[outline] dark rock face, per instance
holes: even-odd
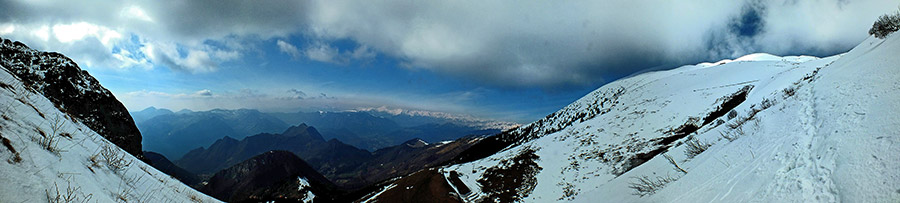
[[[6,70],[19,78],[30,88],[43,95],[56,105],[58,109],[69,114],[105,138],[136,157],[142,157],[141,135],[126,108],[114,97],[110,91],[101,86],[99,82],[67,57],[61,54],[53,52],[43,52],[34,50],[19,42],[13,42],[7,39],[0,39],[0,63]]]
[[[225,201],[234,202],[254,202],[274,200],[287,201],[299,201],[303,199],[313,199],[317,202],[324,201],[331,201],[332,193],[334,186],[323,176],[305,162],[289,151],[269,151],[216,173],[200,191]]]
[[[200,178],[193,174],[173,164],[171,161],[161,154],[153,152],[145,151],[143,153],[146,161],[148,161],[150,165],[164,173],[169,175],[179,180],[187,185],[192,186],[197,186],[200,182]]]

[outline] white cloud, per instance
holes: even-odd
[[[43,41],[48,41],[50,36],[50,31],[49,26],[43,26],[33,31],[32,32],[33,35],[37,37]]]
[[[240,55],[237,51],[226,51],[213,47],[208,46],[192,47],[183,47],[179,48],[178,44],[172,43],[149,43],[144,45],[140,50],[154,63],[161,64],[176,70],[194,73],[203,73],[212,72],[217,70],[220,62],[239,59]]]
[[[352,59],[359,60],[366,60],[375,58],[378,54],[373,50],[372,50],[367,46],[358,46],[351,54],[350,52],[350,56]]]
[[[301,58],[299,56],[304,56],[310,60],[329,63],[346,65],[352,61],[366,62],[374,58],[377,54],[375,51],[364,45],[361,45],[352,50],[341,50],[338,48],[325,41],[317,41],[307,46],[301,51],[295,46],[281,40],[277,40],[277,45],[281,51],[291,56],[295,59]]]
[[[209,97],[214,95],[212,93],[211,91],[207,89],[202,89],[204,90],[200,90],[194,93],[194,95],[205,97]]]
[[[300,3],[288,1],[247,2],[233,1],[191,1],[176,3],[145,1],[111,1],[89,0],[76,2],[70,1],[47,2],[43,1],[5,1],[0,9],[0,25],[4,25],[0,31],[4,38],[21,41],[37,49],[64,53],[80,64],[97,68],[113,68],[150,67],[154,64],[192,73],[214,72],[223,63],[241,58],[245,40],[257,40],[297,33],[303,20]],[[125,53],[117,49],[132,47]],[[167,50],[171,44],[175,49]],[[137,42],[131,38],[138,38]],[[151,53],[144,50],[157,52]]]
[[[150,17],[143,9],[138,6],[129,6],[124,9],[123,8],[120,15],[127,18],[131,18],[143,21],[152,22],[154,22],[153,18]]]
[[[298,59],[302,55],[299,51],[297,47],[291,44],[281,40],[277,40],[277,47],[278,45],[280,51],[285,53],[289,55],[294,59]]]
[[[174,109],[180,109],[205,110],[217,108],[231,109],[246,108],[259,109],[265,111],[295,111],[299,109],[312,110],[341,110],[354,108],[359,106],[359,101],[345,100],[333,96],[329,96],[324,93],[319,93],[315,96],[308,96],[303,91],[292,89],[273,92],[266,92],[255,89],[242,89],[234,91],[219,91],[215,93],[207,88],[191,92],[165,92],[144,90],[128,92],[117,96],[129,109],[141,109],[152,106]]]
[[[402,114],[410,116],[417,116],[439,118],[446,119],[454,124],[480,127],[483,129],[508,129],[519,126],[519,124],[510,122],[499,121],[474,117],[475,116],[464,114],[457,114],[445,112],[421,110],[406,109],[400,108],[393,108],[385,106],[381,106],[377,107],[366,107],[354,109],[353,111],[358,111],[381,112],[396,116]]]
[[[333,47],[326,43],[316,43],[304,49],[304,53],[309,59],[322,62],[333,63],[337,63],[336,58],[339,54],[337,49]]]
[[[14,24],[4,24],[0,25],[0,35],[5,35],[11,33],[15,31],[16,27]]]
[[[123,36],[118,32],[107,28],[84,22],[78,22],[80,23],[64,24],[59,24],[53,25],[52,30],[56,40],[62,43],[70,43],[70,42],[82,40],[87,37],[93,37],[98,39],[106,46],[112,46],[111,43],[116,40],[120,40]]]

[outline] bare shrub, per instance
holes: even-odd
[[[46,118],[44,114],[36,107],[33,104],[29,103],[25,103],[26,105],[30,107],[42,118]]]
[[[13,87],[12,92],[14,95],[16,100],[17,100],[23,104],[25,104],[29,102],[27,101],[30,97],[30,91],[25,87],[21,87],[23,88],[14,88]]]
[[[685,154],[689,159],[693,158],[708,149],[708,148],[712,145],[708,143],[704,143],[698,139],[694,137],[692,137],[686,141],[685,144],[686,147]]]
[[[674,158],[667,154],[664,154],[664,156],[668,161],[669,163],[673,165],[676,170],[677,171],[685,174],[688,173],[685,169],[681,168],[674,159]]]
[[[116,201],[118,202],[122,202],[126,203],[129,202],[129,196],[133,189],[130,187],[129,187],[125,186],[127,187],[122,187],[120,191],[119,189],[118,191],[113,193],[114,196]]]
[[[91,161],[91,166],[89,167],[94,167],[99,168],[101,166],[100,164],[102,160],[100,160],[100,152],[89,157],[90,163]]]
[[[125,169],[131,165],[133,162],[127,159],[127,154],[119,152],[114,145],[108,144],[103,144],[102,148],[98,154],[93,156],[98,156],[101,160],[107,167],[109,169],[115,172],[119,172]],[[94,159],[92,155],[92,161]],[[94,161],[95,164],[98,163]]]
[[[783,93],[785,96],[785,98],[790,97],[796,94],[797,88],[796,86],[793,86],[783,89]]]
[[[888,35],[899,30],[900,30],[900,12],[896,12],[893,14],[889,14],[880,16],[875,22],[868,32],[870,35],[874,35],[877,38],[883,39]]]
[[[81,190],[81,186],[74,186],[67,178],[66,183],[66,188],[61,191],[57,183],[54,183],[54,191],[52,194],[50,190],[45,190],[49,203],[73,203],[82,202],[80,203],[89,202],[92,198],[93,194],[84,194]]]
[[[59,136],[52,134],[45,133],[43,130],[36,128],[35,127],[35,131],[40,135],[38,137],[34,138],[33,139],[44,149],[50,152],[54,153],[58,153],[59,149],[57,148],[59,139]]]
[[[733,130],[731,131],[727,131],[723,132],[721,131],[719,132],[721,137],[729,141],[730,142],[735,140],[739,138],[741,134],[738,133],[738,130]],[[737,128],[740,129],[742,128]],[[742,130],[741,131],[742,133]]]
[[[63,129],[66,125],[66,120],[61,116],[57,114],[49,119],[48,122],[50,128],[51,134],[57,134],[62,135],[63,133]]]
[[[12,145],[11,141],[1,135],[0,136],[0,140],[2,140],[2,144],[13,154],[13,157],[9,160],[7,161],[10,163],[17,163],[21,162],[22,159],[19,153]]]
[[[8,80],[0,81],[0,88],[9,89],[7,90],[12,90],[15,88],[11,85],[11,80],[7,79]]]
[[[643,174],[642,176],[638,177],[631,177],[635,179],[635,182],[631,182],[628,187],[633,189],[636,191],[632,194],[643,197],[644,196],[653,194],[664,187],[668,183],[676,181],[678,179],[668,176],[668,175],[664,177],[660,176],[652,178]]]
[[[756,112],[767,109],[775,105],[775,101],[767,98],[760,103],[760,109]]]
[[[193,194],[191,194],[190,197],[190,199],[192,202],[201,203],[203,202],[202,199],[200,199],[197,195]]]

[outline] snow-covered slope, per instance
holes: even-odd
[[[194,190],[165,174],[142,162],[106,139],[77,119],[59,110],[50,100],[23,84],[22,80],[0,67],[0,99],[0,139],[3,145],[0,149],[0,202],[219,202]]]
[[[440,168],[441,173],[462,201],[516,201],[537,202],[560,201],[595,202],[900,202],[900,139],[900,67],[900,36],[895,35],[883,39],[869,38],[848,53],[825,58],[804,56],[780,57],[767,54],[754,54],[732,60],[686,66],[671,70],[646,73],[607,84],[545,119],[499,135],[490,143],[504,148],[496,153],[481,145],[482,153],[470,153],[456,164]],[[401,179],[376,192],[364,198],[376,201],[387,191],[408,189]]]
[[[139,157],[142,156],[141,135],[124,105],[116,99],[111,92],[99,84],[97,80],[81,68],[71,59],[59,53],[41,51],[32,49],[20,42],[0,38],[0,63],[8,73],[14,75],[26,86],[51,101],[57,109],[68,114],[105,138],[131,154]]]

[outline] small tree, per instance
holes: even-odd
[[[900,30],[900,12],[896,12],[893,14],[883,15],[878,18],[871,28],[868,33],[875,36],[877,38],[883,39],[884,38],[891,33],[895,32]]]

